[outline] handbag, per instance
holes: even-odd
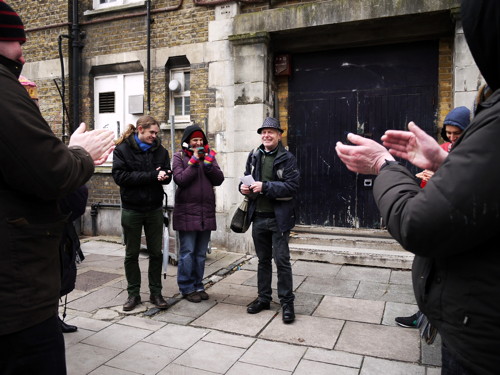
[[[233,232],[238,233],[245,233],[248,229],[250,225],[250,221],[247,217],[248,203],[248,197],[245,197],[243,201],[240,205],[236,210],[232,218],[230,228]]]
[[[429,345],[433,344],[438,332],[435,326],[432,325],[428,319],[423,313],[419,312],[420,314],[417,321],[417,328],[419,329],[421,338]]]

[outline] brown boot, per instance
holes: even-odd
[[[140,296],[131,296],[133,297],[129,297],[123,306],[123,311],[130,311],[134,309],[137,305],[141,303],[141,299]]]
[[[159,295],[150,295],[150,302],[160,309],[164,309],[168,308],[168,304],[164,299],[162,295],[161,294]]]

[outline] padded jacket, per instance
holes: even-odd
[[[40,323],[57,314],[60,289],[60,273],[59,246],[66,217],[60,213],[57,201],[82,185],[92,176],[94,169],[93,159],[82,147],[68,147],[56,137],[25,89],[18,81],[20,67],[14,62],[0,56],[0,236],[2,243],[0,247],[0,336],[20,331]]]
[[[166,171],[170,170],[170,160],[168,152],[161,144],[161,140],[157,138],[151,148],[146,151],[142,151],[139,147],[134,137],[134,134],[132,134],[116,147],[113,154],[113,162],[112,173],[114,180],[120,187],[120,191],[122,208],[141,212],[145,212],[161,208],[163,204],[164,193],[163,186],[171,181],[171,173],[165,181],[158,181],[157,178],[160,170]]]

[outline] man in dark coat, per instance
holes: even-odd
[[[65,221],[56,201],[72,192],[87,181],[93,173],[95,164],[105,161],[113,145],[113,133],[108,131],[85,132],[84,124],[73,134],[68,147],[55,136],[27,92],[18,80],[24,61],[21,45],[26,41],[23,23],[15,11],[4,2],[0,1],[0,224],[0,330],[0,371],[1,375],[24,374],[66,374],[64,342],[58,319],[58,302],[61,282],[60,277],[59,245]]]
[[[159,127],[158,121],[150,116],[142,116],[137,121],[137,127],[131,124],[127,130],[117,142],[117,146],[114,152],[112,174],[115,181],[120,187],[122,210],[121,220],[126,248],[126,253],[124,262],[127,281],[128,298],[123,307],[123,311],[132,311],[141,301],[140,293],[141,275],[139,264],[139,259],[142,229],[144,227],[149,258],[148,275],[150,295],[150,302],[160,308],[168,308],[167,303],[161,294],[162,287],[161,280],[163,227],[164,225],[162,208],[164,195],[163,185],[168,184],[171,180],[170,159],[167,150],[161,145],[161,141],[158,137]]]
[[[443,374],[498,374],[500,367],[500,250],[498,235],[500,224],[500,174],[498,170],[500,163],[500,69],[500,2],[493,0],[462,0],[462,20],[465,36],[476,63],[494,93],[485,101],[478,105],[474,119],[448,154],[430,137],[413,123],[409,125],[410,132],[389,131],[381,138],[389,151],[376,142],[351,134],[347,137],[355,146],[337,144],[337,153],[350,170],[365,174],[378,174],[374,187],[374,196],[389,231],[405,248],[416,254],[413,266],[413,284],[418,306],[440,333],[443,341],[442,356]],[[407,159],[418,167],[437,171],[423,190],[409,171],[394,161],[393,155]]]
[[[248,184],[240,183],[240,192],[249,197],[248,220],[252,221],[252,235],[258,260],[258,298],[248,306],[247,313],[254,314],[269,308],[272,297],[271,283],[272,279],[272,258],[277,266],[278,283],[278,295],[282,308],[282,319],[284,323],[292,323],[295,318],[294,305],[293,282],[289,248],[288,244],[290,231],[295,224],[295,198],[299,185],[299,173],[295,156],[284,148],[281,142],[281,136],[283,132],[277,119],[267,117],[257,132],[261,135],[262,144],[249,154],[244,174],[253,176],[254,182]]]

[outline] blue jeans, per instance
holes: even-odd
[[[64,340],[57,315],[43,322],[22,331],[0,336],[0,374],[5,375],[32,374],[43,375],[66,375],[65,350]]]
[[[161,280],[161,273],[163,257],[162,252],[163,226],[163,213],[161,208],[156,210],[144,212],[135,211],[135,210],[122,209],[121,225],[123,229],[126,251],[124,264],[126,277],[128,285],[127,289],[129,297],[139,296],[140,292],[141,278],[141,273],[139,265],[139,258],[142,230],[143,225],[149,258],[148,273],[149,288],[151,295],[160,295],[162,287]]]
[[[294,299],[293,288],[293,282],[289,248],[288,243],[290,231],[282,233],[279,229],[275,218],[269,218],[255,217],[253,221],[252,230],[252,235],[257,256],[259,260],[257,277],[258,279],[258,296],[261,301],[268,302],[272,301],[272,291],[271,287],[272,275],[272,260],[273,258],[277,268],[278,283],[277,285],[278,291],[278,295],[281,304],[293,303]]]
[[[205,231],[179,231],[179,237],[180,245],[178,265],[177,276],[177,280],[180,292],[185,295],[198,291],[204,291],[203,280],[205,266],[206,254],[211,234],[211,230]]]

